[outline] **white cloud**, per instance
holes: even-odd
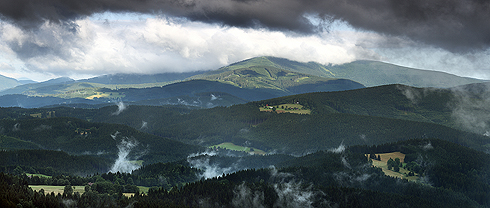
[[[329,26],[330,30],[312,35],[302,35],[262,29],[246,29],[189,21],[177,18],[140,16],[133,14],[129,16],[110,16],[108,20],[99,15],[78,20],[70,24],[63,25],[46,23],[34,31],[27,31],[5,22],[1,22],[0,53],[9,59],[0,59],[0,65],[14,67],[16,72],[9,73],[37,80],[44,78],[51,78],[59,76],[68,76],[77,79],[98,75],[116,73],[148,73],[179,72],[201,70],[212,70],[242,60],[258,56],[276,56],[304,62],[313,61],[325,64],[340,64],[361,59],[374,59],[412,67],[441,70],[462,75],[482,77],[488,78],[484,69],[488,69],[490,51],[472,54],[460,55],[429,47],[422,47],[418,44],[401,38],[394,38],[371,32],[354,30],[343,22],[335,22]],[[463,72],[462,63],[465,67]]]
[[[265,55],[282,57],[300,61],[317,61],[323,63],[344,63],[356,60],[355,43],[341,38],[339,33],[326,33],[318,35],[302,36],[265,30],[245,29],[185,21],[180,19],[162,18],[155,18],[105,21],[86,18],[75,22],[76,27],[45,23],[36,31],[24,31],[7,23],[3,24],[4,30],[10,31],[2,36],[1,43],[6,48],[17,53],[17,57],[28,66],[29,70],[36,72],[52,74],[60,76],[81,76],[96,75],[121,72],[152,73],[171,71],[175,72],[216,69],[222,66],[245,59]],[[32,46],[36,51],[28,50]]]

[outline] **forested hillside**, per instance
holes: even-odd
[[[67,185],[63,194],[57,195],[30,191],[26,184],[51,180],[31,178],[0,174],[2,203],[6,206],[35,204],[37,206],[47,206],[56,202],[68,201],[79,206],[126,206],[130,204],[135,207],[203,207],[214,206],[237,207],[355,207],[485,207],[489,205],[490,183],[485,177],[489,172],[490,157],[486,154],[445,141],[437,139],[423,139],[391,143],[375,146],[355,146],[334,151],[323,151],[277,163],[276,167],[253,170],[245,170],[206,180],[200,180],[183,185],[174,183],[179,180],[190,181],[200,171],[177,164],[157,164],[144,167],[131,174],[112,173],[83,177],[56,176],[51,179],[75,185],[81,184],[86,186],[83,194],[73,192],[71,186]],[[378,168],[372,167],[366,153],[381,153],[388,151],[401,151],[408,155],[403,166],[414,163],[422,168],[421,177],[416,183],[387,176]],[[136,194],[129,198],[122,197],[122,191],[130,191],[135,185],[163,176],[167,179],[154,181],[165,181],[176,185],[169,190],[167,185],[160,185],[149,190],[147,194],[142,194],[136,190]]]
[[[178,142],[138,131],[125,125],[102,123],[95,123],[73,118],[59,117],[55,118],[38,119],[34,118],[26,119],[4,119],[0,120],[0,131],[6,136],[19,139],[37,145],[37,148],[53,150],[62,150],[72,154],[100,155],[115,159],[120,151],[121,146],[129,146],[126,150],[130,152],[128,158],[138,159],[144,158],[144,161],[149,163],[160,162],[167,162],[186,158],[191,153],[199,152],[202,148],[196,146],[188,145]],[[21,143],[23,148],[30,147],[25,144]]]

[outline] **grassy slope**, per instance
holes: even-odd
[[[326,78],[285,70],[279,68],[268,66],[252,66],[250,67],[239,68],[231,71],[227,71],[217,74],[210,75],[202,78],[208,80],[217,80],[221,82],[228,83],[243,88],[266,88],[290,92],[300,91],[300,85],[316,85],[315,87],[320,91],[328,91],[345,90],[359,88],[363,88],[363,86],[354,82],[350,83],[344,82],[344,86],[338,86],[338,89],[330,86],[334,84],[336,79]],[[302,92],[308,92],[313,90],[305,90]],[[321,88],[326,85],[326,87]]]
[[[201,77],[209,75],[242,68],[247,68],[255,66],[275,67],[296,72],[329,78],[336,78],[349,79],[360,83],[368,87],[389,84],[401,84],[419,87],[453,87],[459,85],[482,82],[482,80],[460,77],[446,73],[415,69],[376,61],[359,61],[338,65],[324,65],[314,62],[303,63],[275,57],[258,57],[235,63],[212,72],[208,72],[197,76]]]

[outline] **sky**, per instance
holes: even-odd
[[[383,0],[83,0],[1,0],[0,5],[0,74],[18,79],[26,78],[39,81],[65,76],[77,79],[117,73],[139,73],[148,74],[170,72],[185,72],[201,70],[213,70],[242,60],[259,56],[275,56],[303,62],[313,61],[325,64],[341,64],[359,60],[375,60],[415,68],[440,71],[473,78],[490,79],[490,1],[482,0],[407,0],[403,1]]]

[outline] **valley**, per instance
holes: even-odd
[[[59,207],[70,202],[80,207],[207,207],[234,207],[238,203],[246,204],[257,203],[257,207],[290,207],[294,205],[309,207],[488,207],[490,203],[490,145],[488,112],[489,84],[479,80],[397,66],[373,61],[358,61],[341,65],[322,65],[314,62],[302,63],[274,57],[256,57],[211,71],[202,72],[146,75],[114,74],[83,80],[60,78],[46,82],[17,85],[1,92],[0,107],[0,200],[0,206]],[[454,85],[433,78],[449,79]]]

